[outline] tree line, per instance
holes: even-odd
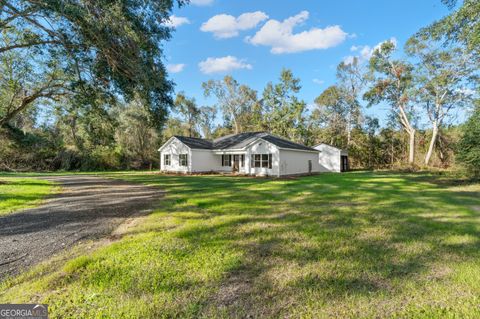
[[[458,160],[473,172],[478,172],[480,166],[479,105],[479,65],[480,4],[473,0],[443,0],[452,9],[449,15],[420,30],[409,39],[402,51],[393,41],[387,41],[376,47],[367,62],[356,58],[342,62],[337,66],[335,83],[321,92],[311,106],[299,98],[301,82],[290,69],[282,69],[278,80],[267,83],[261,93],[227,75],[221,80],[211,80],[201,84],[205,95],[215,100],[215,104],[201,106],[184,91],[172,97],[174,84],[169,79],[162,61],[161,43],[171,38],[171,28],[164,26],[174,5],[184,6],[189,1],[94,1],[76,2],[56,0],[38,1],[5,0],[0,3],[0,154],[0,170],[35,169],[122,169],[155,167],[158,163],[156,148],[172,135],[184,135],[211,139],[226,134],[250,131],[267,131],[310,146],[322,142],[349,150],[352,168],[370,168],[427,166],[450,167]],[[369,115],[380,107],[388,109],[388,118],[383,122],[376,116]],[[470,118],[465,124],[459,124],[459,114]]]

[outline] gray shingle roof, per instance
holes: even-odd
[[[301,144],[290,141],[270,134],[265,132],[244,132],[246,133],[232,134],[211,141],[204,139],[180,136],[174,136],[189,147],[193,149],[239,149],[243,148],[256,139],[261,138],[281,148],[300,150],[318,151],[314,149]]]
[[[316,151],[318,151],[310,147],[284,139],[269,134],[261,138],[281,148],[296,149],[301,150]]]
[[[247,145],[251,142],[260,137],[268,134],[264,132],[244,132],[246,133],[233,134],[221,137],[213,140],[213,147],[216,149],[237,149],[242,148]]]
[[[212,142],[208,140],[199,138],[188,137],[184,136],[173,136],[182,142],[184,144],[193,149],[212,149]]]

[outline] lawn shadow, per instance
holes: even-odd
[[[464,205],[480,205],[479,193],[448,189],[430,179],[420,180],[415,175],[379,174],[357,172],[349,174],[328,174],[291,180],[273,180],[269,181],[204,178],[174,177],[168,184],[174,194],[190,194],[188,200],[172,205],[172,214],[190,208],[201,212],[200,216],[176,217],[180,220],[201,219],[203,224],[178,231],[178,237],[200,245],[207,245],[220,242],[244,253],[243,263],[231,271],[204,310],[208,313],[213,305],[224,309],[229,316],[280,316],[283,308],[279,304],[292,302],[296,295],[318,294],[325,303],[343,299],[346,295],[396,294],[399,283],[424,280],[436,264],[443,263],[452,259],[480,258],[480,244],[478,240],[452,245],[447,242],[453,236],[479,238],[480,232],[475,222],[480,213]],[[285,284],[280,284],[272,274],[279,273],[282,264],[295,266],[297,270]],[[265,300],[263,307],[253,307],[260,300]],[[340,275],[335,267],[344,268]],[[322,270],[311,270],[321,264]],[[194,191],[201,188],[200,194]],[[140,179],[148,183],[148,179]]]

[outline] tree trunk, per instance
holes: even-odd
[[[346,128],[347,132],[347,148],[348,150],[351,142],[351,115],[349,112],[347,119],[347,124]]]
[[[235,130],[235,134],[241,133],[240,132],[240,126],[238,122],[237,123],[237,119],[235,115],[235,114],[232,113],[232,117],[234,124]]]
[[[416,133],[415,129],[412,128],[408,130],[409,138],[409,164],[414,164],[415,152],[415,133]]]
[[[429,147],[428,151],[425,158],[425,165],[427,165],[428,167],[434,149],[438,134],[438,128],[437,123],[434,123],[433,127],[432,136]]]

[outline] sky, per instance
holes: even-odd
[[[359,56],[361,61],[366,61],[375,46],[387,40],[393,40],[401,51],[407,39],[421,28],[446,15],[449,10],[438,0],[287,0],[192,0],[189,5],[174,9],[169,24],[175,29],[169,42],[164,44],[165,61],[171,78],[176,84],[175,92],[184,91],[187,96],[194,97],[200,105],[212,105],[216,100],[204,97],[201,83],[213,79],[221,79],[226,75],[231,75],[242,84],[246,84],[260,93],[269,81],[276,82],[283,67],[291,69],[296,77],[301,79],[302,88],[298,96],[310,105],[323,90],[335,83],[336,66],[342,61],[349,61],[354,56]],[[365,113],[384,119],[387,113],[387,105],[369,108]]]

